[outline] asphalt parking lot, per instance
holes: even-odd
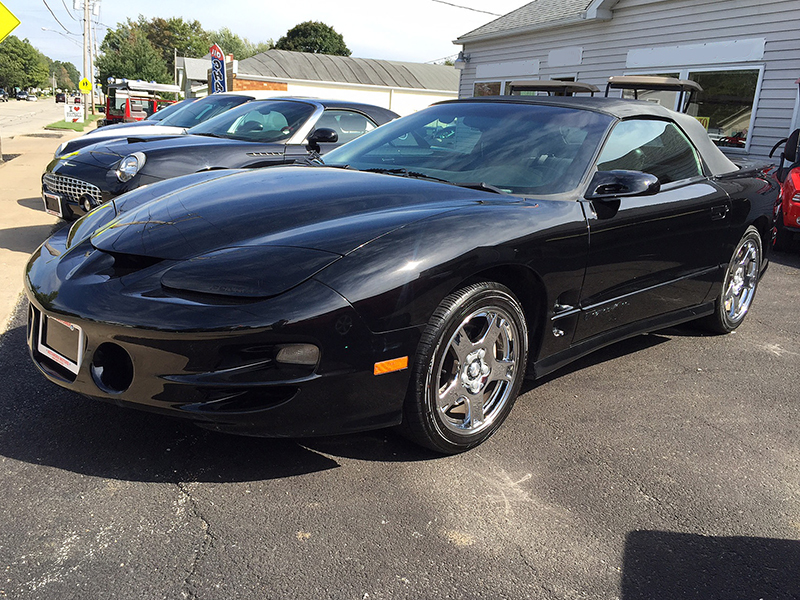
[[[495,437],[468,454],[443,458],[414,447],[390,431],[310,440],[275,440],[226,436],[179,422],[86,399],[52,385],[34,371],[25,346],[25,304],[20,304],[0,342],[4,385],[0,391],[0,597],[30,599],[189,598],[208,599],[586,598],[739,600],[800,598],[800,417],[796,373],[800,358],[800,251],[775,255],[746,321],[733,335],[713,337],[686,326],[631,339],[596,353],[536,384],[528,383],[508,422]]]

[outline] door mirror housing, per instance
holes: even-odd
[[[619,170],[599,171],[595,173],[588,187],[585,199],[592,200],[614,199],[616,198],[654,195],[660,191],[660,183],[657,176],[639,171]]]
[[[310,151],[320,152],[320,143],[334,143],[338,142],[338,134],[335,130],[328,128],[318,128],[309,136],[308,140],[307,149]]]

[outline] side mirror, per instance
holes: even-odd
[[[800,129],[796,129],[791,133],[786,142],[784,153],[784,158],[790,163],[794,163],[798,161],[798,147],[800,144]]]
[[[624,197],[643,196],[654,195],[660,191],[660,182],[656,176],[638,171],[618,170],[599,171],[594,174],[584,198],[592,200],[614,199]]]
[[[320,152],[320,143],[334,143],[338,142],[338,135],[335,130],[328,128],[318,128],[309,136],[308,140],[307,149],[314,152]]]

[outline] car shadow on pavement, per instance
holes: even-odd
[[[771,252],[769,258],[771,262],[785,266],[791,267],[800,268],[800,242],[798,242],[792,249],[791,251],[783,251],[779,252],[775,251]],[[766,277],[770,276],[768,269]]]
[[[620,600],[686,600],[698,598],[708,600],[793,599],[800,598],[798,579],[800,572],[800,541],[751,537],[719,537],[658,531],[633,531],[627,535],[624,554]]]
[[[6,249],[15,252],[27,253],[29,254],[35,251],[43,241],[47,239],[60,225],[35,225],[33,226],[16,227],[8,229],[0,229],[0,248]]]
[[[22,207],[41,212],[44,212],[44,205],[41,197],[32,197],[30,198],[25,198],[17,200],[17,204]]]
[[[591,353],[537,380],[526,380],[520,393],[522,395],[538,386],[571,373],[579,371],[588,367],[594,366],[626,356],[670,341],[669,337],[656,333],[649,333],[640,335],[614,343]]]

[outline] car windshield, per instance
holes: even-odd
[[[161,121],[180,110],[186,107],[194,101],[193,99],[187,99],[171,104],[167,104],[146,118],[145,120],[152,121]]]
[[[514,194],[555,194],[567,192],[577,187],[612,121],[612,117],[591,111],[563,107],[517,103],[460,102],[436,105],[385,125],[325,155],[323,164],[416,177],[434,178],[459,185],[484,187]]]
[[[185,128],[191,128],[212,118],[232,108],[251,100],[249,96],[218,95],[214,94],[188,104],[178,110],[161,121],[161,125]]]
[[[190,134],[202,135],[265,143],[285,141],[295,133],[308,119],[314,113],[315,105],[304,102],[277,100],[252,101],[251,102],[231,110],[189,130]]]

